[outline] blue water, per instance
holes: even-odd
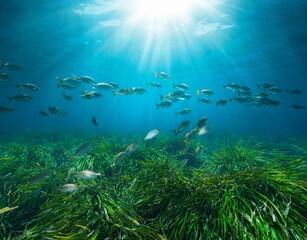
[[[286,134],[307,135],[307,115],[305,110],[294,110],[289,107],[293,104],[307,105],[307,47],[306,18],[307,2],[302,0],[296,1],[289,0],[255,1],[221,1],[213,10],[193,9],[185,22],[174,21],[165,28],[155,23],[150,30],[143,21],[132,23],[127,20],[131,14],[130,1],[118,1],[121,5],[117,9],[98,14],[79,14],[85,9],[95,9],[106,2],[113,6],[115,1],[96,1],[64,0],[54,1],[32,0],[27,1],[15,0],[0,0],[0,61],[16,63],[22,67],[22,71],[0,70],[13,76],[12,80],[0,83],[0,105],[5,105],[15,109],[10,114],[0,115],[0,132],[18,132],[26,130],[49,130],[64,131],[69,130],[95,132],[96,128],[91,123],[92,116],[96,116],[100,133],[145,132],[154,128],[160,128],[166,132],[175,128],[182,120],[189,120],[193,123],[203,116],[209,117],[208,124],[216,132],[228,132],[246,135],[281,135]],[[297,97],[284,92],[271,96],[272,99],[280,101],[281,105],[277,107],[248,107],[244,104],[230,103],[222,107],[198,103],[195,92],[204,88],[212,89],[216,94],[209,99],[216,101],[223,98],[228,99],[234,95],[231,91],[222,89],[224,85],[232,82],[250,87],[254,93],[258,93],[257,84],[270,83],[282,89],[300,89],[305,93]],[[115,82],[119,84],[119,88],[144,87],[147,91],[144,95],[114,96],[109,92],[101,92],[104,96],[100,99],[86,100],[80,98],[80,90],[91,90],[90,85],[83,84],[74,91],[65,91],[58,87],[56,77],[65,78],[73,74],[79,76],[85,75],[90,76],[98,82]],[[190,100],[175,103],[171,108],[157,110],[155,103],[160,103],[159,94],[164,95],[173,91],[172,83],[187,83],[191,88],[186,92],[193,96]],[[66,117],[59,116],[41,117],[37,110],[46,109],[50,106],[57,106],[67,113]],[[5,96],[12,96],[20,93],[30,93],[34,98],[28,102],[13,102],[8,104]],[[37,93],[15,88],[12,82],[22,83],[29,82],[41,87]],[[153,71],[169,73],[172,79],[168,81],[154,78]],[[147,88],[145,83],[155,81],[163,85],[162,89]],[[174,112],[180,111],[185,108],[191,108],[193,112],[185,116],[175,116]],[[61,97],[64,92],[73,95],[73,100],[68,102]],[[115,20],[111,26],[102,25],[110,20]]]

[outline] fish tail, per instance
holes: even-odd
[[[160,94],[159,95],[160,97],[160,101],[162,101],[164,97]]]
[[[6,96],[7,100],[8,98],[8,103],[12,103],[11,102],[13,99],[13,97]]]
[[[157,109],[159,109],[160,105],[156,103]]]
[[[199,96],[201,92],[202,91],[196,90],[197,94],[197,96]]]
[[[216,101],[216,108],[219,104],[220,103]]]
[[[114,97],[116,94],[118,93],[116,91],[112,91]]]
[[[159,74],[156,72],[154,72],[155,76],[155,78],[158,78]]]
[[[61,114],[63,115],[61,116],[66,117],[64,116],[68,113],[66,112],[65,112]]]

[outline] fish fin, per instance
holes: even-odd
[[[13,99],[13,97],[6,96],[7,100],[8,98],[8,103],[12,103],[11,102]]]
[[[157,107],[158,110],[160,105],[156,103],[155,103]]]
[[[160,97],[160,101],[162,101],[164,97],[160,94],[159,95]]]
[[[196,90],[197,94],[197,96],[199,96],[201,92],[202,91]]]

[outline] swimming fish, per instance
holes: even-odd
[[[203,126],[205,127],[200,127],[202,128],[198,129],[198,133],[196,133],[200,136],[206,133],[210,130],[211,127],[209,126]]]
[[[92,116],[92,121],[93,125],[98,126],[99,124],[97,121],[95,115],[93,118]]]
[[[34,184],[39,183],[44,181],[51,176],[51,173],[49,172],[42,172],[32,177],[30,181],[30,184]]]
[[[303,94],[303,91],[302,91],[298,89],[294,89],[292,90],[288,90],[285,92],[295,95],[299,95]]]
[[[150,82],[152,83],[146,83],[147,88],[149,86],[150,86],[154,88],[162,88],[162,85],[158,83],[154,82]]]
[[[197,158],[203,149],[203,146],[199,146],[197,147],[196,147],[195,151],[195,155]]]
[[[76,157],[74,156],[79,156],[86,152],[87,151],[92,147],[92,143],[88,142],[81,144],[76,150],[74,155],[72,156]]]
[[[71,95],[63,93],[62,95],[65,100],[68,101],[72,100],[73,97]]]
[[[206,96],[211,96],[215,94],[214,92],[209,89],[205,89],[201,90],[196,90],[197,94],[198,97],[201,93],[202,94]]]
[[[76,169],[77,168],[74,167],[70,168],[68,172],[67,176],[68,177],[64,180],[69,181],[71,177],[75,174],[76,170]]]
[[[216,106],[225,106],[228,102],[228,101],[224,99],[220,99],[222,100],[216,101]]]
[[[126,152],[125,151],[123,152],[118,153],[114,159],[114,161],[112,165],[111,163],[111,167],[113,167],[118,164],[121,160],[123,160],[126,155]]]
[[[8,100],[9,103],[14,100],[14,101],[21,102],[25,102],[31,100],[33,97],[27,94],[19,94],[17,95],[16,95],[12,97],[7,96]]]
[[[139,142],[134,142],[130,144],[129,144],[125,150],[126,154],[127,155],[128,155],[135,151],[139,145]]]
[[[155,78],[161,77],[163,80],[167,80],[167,81],[171,79],[171,78],[168,74],[164,72],[159,72],[161,73],[154,72],[155,76]]]
[[[68,193],[74,192],[80,189],[77,185],[73,184],[66,184],[61,186],[57,189],[64,192],[70,192]]]
[[[90,84],[95,83],[95,80],[92,78],[88,76],[82,76],[78,77],[74,76],[76,79],[84,83],[89,83]]]
[[[36,91],[40,89],[40,88],[35,85],[30,83],[26,83],[20,84],[15,83],[16,88],[22,88],[27,90]]]
[[[190,122],[191,121],[184,121],[180,123],[175,130],[172,130],[176,135],[180,134],[182,132],[189,126]]]
[[[161,129],[154,129],[149,132],[148,133],[145,138],[143,138],[144,141],[149,140],[153,138],[159,134],[160,130]]]
[[[185,84],[181,83],[179,84],[173,84],[173,88],[176,88],[180,90],[188,90],[189,88],[189,86]]]
[[[173,103],[172,102],[167,100],[168,101],[164,101],[159,104],[156,103],[157,109],[162,108],[167,108],[171,106],[172,106]]]
[[[302,105],[293,104],[295,105],[291,105],[290,107],[295,110],[305,110],[305,106],[300,106]]]
[[[49,112],[52,114],[58,114],[63,116],[63,118],[66,114],[66,112],[62,112],[58,107],[51,106],[49,107],[48,108]]]
[[[92,171],[88,170],[83,170],[81,171],[76,174],[78,178],[85,179],[92,179],[96,177],[101,175],[100,173],[96,173]]]
[[[49,113],[47,113],[47,112],[43,110],[39,110],[38,112],[41,116],[45,117],[49,117]]]
[[[10,112],[14,110],[13,109],[5,106],[4,105],[0,105],[0,114],[5,114]]]
[[[175,112],[176,116],[181,115],[185,115],[189,114],[192,110],[193,109],[184,109],[178,112]]]

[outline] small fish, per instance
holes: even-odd
[[[62,95],[65,100],[68,101],[72,100],[73,97],[71,95],[63,93]]]
[[[11,70],[22,70],[22,68],[16,64],[14,63],[5,62],[3,66],[8,69]]]
[[[160,130],[161,129],[154,129],[149,132],[148,133],[145,138],[143,138],[144,141],[149,140],[153,138],[159,134]]]
[[[130,144],[129,144],[125,150],[127,156],[128,155],[132,153],[136,150],[139,145],[139,142],[134,142]]]
[[[228,101],[224,99],[220,99],[222,100],[216,101],[216,107],[219,106],[225,106],[228,102]]]
[[[42,172],[32,177],[30,181],[30,184],[34,184],[39,183],[44,181],[51,176],[51,173],[49,172]]]
[[[162,88],[162,85],[158,83],[154,82],[150,82],[152,83],[146,83],[147,88],[149,86],[150,86],[154,88]]]
[[[188,94],[185,94],[179,97],[175,97],[174,99],[185,101],[183,100],[189,100],[192,96]]]
[[[176,135],[180,134],[182,132],[189,126],[190,122],[191,121],[184,121],[180,123],[175,130],[172,130]]]
[[[93,88],[96,88],[100,90],[107,91],[113,90],[114,88],[111,84],[107,83],[101,82],[102,83],[92,84]]]
[[[199,129],[206,125],[207,121],[208,121],[208,117],[203,117],[201,118],[200,118],[198,122],[195,124],[197,127],[197,129]]]
[[[80,91],[82,99],[83,98],[90,99],[95,98],[99,98],[103,96],[101,93],[93,91]],[[91,97],[87,97],[87,95],[89,96]]]
[[[186,133],[183,137],[183,139],[189,140],[193,138],[195,136],[196,136],[199,130],[196,128]]]
[[[282,89],[276,87],[272,87],[267,89],[264,91],[275,94],[278,93],[282,92]]]
[[[113,86],[113,89],[116,89],[120,86],[116,83],[112,82],[108,82],[109,85]]]
[[[13,101],[13,100],[19,102],[25,102],[31,100],[33,97],[27,94],[19,94],[17,95],[16,95],[12,97],[7,96],[8,100],[9,103]]]
[[[86,93],[82,95],[81,94],[81,98],[89,100],[94,98],[94,95],[92,93],[88,92]]]
[[[184,159],[180,161],[179,164],[179,168],[183,168],[187,163],[189,160],[190,159]]]
[[[183,140],[181,144],[182,145],[180,151],[180,153],[184,153],[188,150],[190,146],[190,142],[187,140]]]
[[[164,101],[159,104],[156,103],[157,109],[162,108],[167,108],[171,106],[172,106],[173,103],[172,102],[167,100],[168,101]]]
[[[49,112],[52,114],[59,114],[63,116],[64,117],[65,116],[67,112],[63,112],[57,107],[51,106],[49,107],[48,108]]]
[[[66,184],[61,186],[57,189],[64,192],[70,192],[68,193],[74,192],[80,189],[77,185],[73,184]]]
[[[211,104],[212,102],[212,101],[206,98],[198,98],[198,101],[205,104]]]
[[[59,81],[58,86],[59,87],[63,87],[63,85],[65,85],[70,86],[75,88],[76,87],[80,86],[83,83],[76,78],[74,77],[64,78],[64,79],[57,77],[55,78]]]
[[[195,151],[195,155],[197,158],[203,149],[203,146],[199,146],[197,147],[196,147]]]
[[[285,92],[295,95],[299,95],[303,94],[303,91],[302,91],[298,89],[294,89],[292,90],[288,90]]]
[[[291,105],[290,107],[295,110],[305,110],[305,106],[300,106],[302,105],[293,104],[295,105]]]
[[[197,136],[200,136],[208,132],[211,128],[210,126],[205,126],[199,129],[197,134],[199,135]]]
[[[268,94],[263,92],[264,93],[259,93],[253,96],[253,98],[259,99],[270,96]]]
[[[81,144],[76,150],[74,155],[72,156],[76,157],[74,156],[79,156],[86,152],[87,151],[92,147],[92,143],[88,142]]]
[[[95,80],[92,78],[88,76],[82,76],[78,77],[74,76],[76,79],[84,83],[89,83],[90,84],[95,83]]]
[[[176,116],[181,115],[185,115],[189,114],[192,110],[193,109],[184,109],[179,112],[175,112],[175,114]]]
[[[249,87],[245,86],[240,86],[239,92],[250,92],[251,90]]]
[[[72,176],[76,173],[76,169],[77,168],[73,167],[71,168],[70,168],[68,172],[67,177],[65,180],[65,181],[69,181]]]
[[[164,72],[159,72],[161,73],[154,72],[155,76],[155,78],[161,77],[162,79],[167,81],[171,79],[171,78],[168,74]]]
[[[98,126],[99,124],[97,121],[95,115],[93,118],[92,116],[92,121],[93,125]]]
[[[112,165],[111,163],[111,167],[113,167],[119,163],[119,162],[123,160],[126,155],[126,152],[121,152],[119,153],[118,153],[114,159],[114,161]]]
[[[268,83],[265,83],[261,85],[257,85],[258,89],[263,89],[264,90],[274,87],[273,85]]]
[[[16,88],[20,88],[32,91],[36,91],[40,89],[40,88],[35,85],[30,83],[18,84],[15,83]]]
[[[131,94],[130,89],[126,88],[121,88],[123,89],[119,89],[118,91],[111,91],[113,92],[113,96],[118,95],[130,95]]]
[[[13,77],[11,77],[11,76],[5,73],[0,73],[0,80],[7,80]]]
[[[170,93],[171,97],[172,98],[178,98],[182,97],[186,95],[187,94],[182,91],[177,91],[173,92],[171,95]]]
[[[43,110],[39,110],[38,112],[41,116],[45,117],[49,117],[49,113],[47,113],[47,112]]]
[[[202,90],[198,91],[200,90],[196,90],[197,94],[198,97],[201,93],[202,94],[206,96],[211,96],[215,94],[214,92],[209,89],[204,89]]]
[[[85,179],[92,179],[98,176],[102,176],[101,175],[100,173],[96,173],[92,171],[88,170],[84,170],[82,171],[81,171],[76,174],[78,178]]]
[[[71,91],[76,89],[76,86],[75,86],[68,84],[62,84],[57,86],[60,87],[64,89],[65,90],[70,90]]]
[[[137,95],[141,95],[145,93],[146,91],[146,89],[139,87],[134,87],[130,89],[131,94]]]
[[[235,83],[229,83],[231,84],[224,85],[224,89],[228,89],[234,91],[238,91],[240,88],[241,87],[237,84]]]
[[[169,180],[174,177],[175,173],[175,167],[173,166],[169,169],[168,180]]]
[[[0,105],[0,114],[5,114],[10,112],[14,110],[13,109],[5,106],[4,105]]]
[[[184,90],[182,91],[187,90],[191,88],[187,85],[182,83],[178,84],[173,84],[173,88],[176,88],[180,90]]]

